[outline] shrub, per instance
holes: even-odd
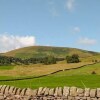
[[[66,56],[67,63],[76,63],[80,62],[79,57],[77,54],[73,54],[72,56]]]
[[[93,75],[97,73],[94,71],[90,74],[94,74]]]
[[[43,62],[45,65],[54,64],[56,64],[56,58],[52,56],[49,56],[45,58]]]

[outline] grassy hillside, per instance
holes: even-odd
[[[53,87],[62,86],[60,87],[67,86],[75,86],[84,88],[84,86],[86,87],[95,88],[100,87],[100,63],[97,64],[88,66],[78,69],[71,70],[67,71],[60,72],[53,75],[50,75],[48,76],[35,79],[27,80],[16,81],[4,82],[0,82],[0,84],[13,85],[19,87],[24,87],[22,88],[28,87],[33,88],[37,88],[42,86],[43,87]],[[0,79],[6,79],[13,78],[9,76],[9,77],[0,76]],[[92,71],[96,71],[97,74],[96,75],[92,75],[91,73]]]
[[[93,70],[96,74],[96,75],[100,75],[100,63],[99,63],[92,65],[88,65],[82,68],[76,69],[71,70],[67,71],[60,72],[54,75],[60,76],[64,76],[73,75],[92,75]]]
[[[88,64],[90,62],[83,62],[71,64],[67,64],[64,60],[64,62],[59,62],[56,64],[48,65],[38,64],[28,65],[24,65],[10,66],[6,67],[8,66],[0,66],[0,76],[12,76],[13,75],[15,77],[20,77],[33,76],[37,76],[47,74],[60,70],[68,69],[72,68],[76,68],[80,66]],[[9,67],[9,71],[8,69]]]
[[[94,62],[91,61],[94,60],[99,60],[100,62],[100,53],[78,49],[74,48],[58,47],[54,47],[38,46],[30,46],[32,47],[27,47],[19,49],[14,50],[0,55],[11,56],[21,58],[26,58],[37,57],[41,57],[49,55],[52,55],[56,57],[65,57],[68,55],[77,54],[81,57],[80,59],[81,61],[82,62],[69,64],[64,61],[57,62],[57,64],[48,65],[38,64],[23,65],[9,66],[0,66],[0,80],[16,78],[20,77],[24,77],[37,76],[51,73],[59,70],[63,70],[63,71],[55,74],[44,77],[39,78],[35,79],[19,81],[14,81],[6,82],[0,81],[0,84],[12,85],[25,88],[26,87],[37,88],[41,86],[46,87],[46,86],[49,87],[65,86],[73,86],[84,87],[84,85],[87,87],[95,88],[100,87],[100,83],[99,85],[100,79],[100,63],[94,65],[86,66],[82,68],[66,71],[64,71],[64,69],[76,68],[82,66],[82,65],[86,65]],[[96,75],[91,74],[94,70],[96,73]]]
[[[42,57],[50,55],[52,55],[56,57],[64,57],[68,55],[72,55],[72,54],[76,53],[81,57],[86,57],[97,56],[99,53],[94,52],[90,51],[83,50],[74,48],[61,47],[57,47],[43,46],[30,46],[32,47],[27,47],[14,50],[3,54],[1,55],[10,56],[21,58],[24,58],[22,59],[26,58],[37,57]]]

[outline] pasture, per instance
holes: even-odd
[[[14,76],[12,77],[16,76],[14,77],[20,77],[33,76],[37,76],[47,74],[60,70],[68,69],[72,68],[76,68],[83,65],[89,64],[91,62],[83,62],[71,64],[67,64],[66,61],[60,61],[62,62],[58,62],[57,64],[48,65],[38,64],[25,65],[21,65],[13,66],[14,67],[10,66],[9,67],[10,68],[12,68],[8,70],[8,67],[3,67],[5,66],[1,66],[0,65],[1,69],[5,68],[3,69],[5,70],[0,70],[0,76]]]
[[[75,86],[83,88],[86,87],[95,88],[100,87],[100,63],[92,65],[91,65],[83,67],[84,68],[70,70],[56,73],[56,74],[51,75],[39,78],[37,78],[26,80],[13,81],[7,82],[1,82],[0,80],[0,84],[5,85],[3,84],[9,85],[13,85],[13,86],[25,88],[26,87],[35,88],[42,87],[40,86],[45,87],[52,87],[63,86],[61,87],[66,86]],[[14,78],[13,76],[0,76],[0,79],[9,79]],[[96,73],[95,75],[91,74],[92,71],[95,71]]]

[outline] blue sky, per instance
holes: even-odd
[[[70,47],[84,49],[89,50],[96,51],[100,52],[100,46],[99,48],[100,38],[100,0],[0,0],[0,48],[0,52],[4,52],[26,46],[37,45],[55,46]]]

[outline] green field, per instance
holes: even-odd
[[[66,71],[60,72],[56,74],[51,75],[44,77],[35,79],[25,80],[16,81],[8,82],[0,82],[0,84],[13,85],[19,87],[26,88],[24,87],[37,88],[41,86],[46,87],[52,87],[63,86],[61,87],[66,86],[75,86],[83,88],[86,87],[95,88],[100,87],[100,63],[93,65],[84,67],[79,69],[77,69]],[[8,79],[13,77],[8,76],[10,77],[6,77],[2,76],[1,78],[0,76],[0,79]],[[92,75],[91,72],[94,71],[96,72],[96,75]]]
[[[82,68],[72,70],[60,72],[55,75],[60,76],[74,75],[91,75],[93,71],[97,74],[95,75],[100,75],[100,63],[96,63],[98,64],[90,65],[86,66]]]
[[[9,82],[0,82],[0,84],[5,85],[3,84],[10,85],[11,85],[23,88],[28,87],[33,88],[37,88],[42,86],[45,87],[55,87],[62,86],[60,87],[67,86],[75,86],[83,88],[86,87],[95,88],[100,87],[100,75],[76,75],[72,76],[49,76],[41,78],[28,80],[15,81]]]
[[[41,64],[37,64],[23,65],[18,65],[11,67],[13,66],[0,66],[1,68],[0,72],[0,76],[11,76],[22,77],[33,76],[37,76],[47,74],[60,70],[68,69],[72,68],[76,68],[83,65],[89,64],[91,62],[83,62],[77,63],[67,64],[66,61],[60,61],[62,62],[57,62],[57,64],[45,65]],[[8,69],[9,67],[9,71]]]
[[[10,70],[14,68],[14,66],[10,65],[6,65],[8,66],[0,66],[0,70]]]

